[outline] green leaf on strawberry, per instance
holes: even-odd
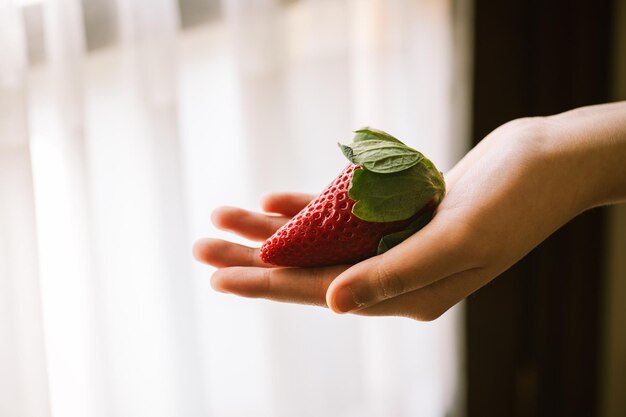
[[[359,219],[371,222],[389,222],[409,219],[434,199],[439,202],[445,193],[445,183],[442,175],[436,168],[433,163],[417,151],[407,146],[389,134],[375,129],[364,128],[357,131],[354,143],[340,146],[345,156],[353,163],[362,167],[354,172],[349,191],[349,197],[356,201],[352,211]]]
[[[396,138],[384,131],[369,127],[364,127],[354,131],[355,135],[353,141],[356,142],[371,140],[384,140],[388,141],[395,142],[402,144],[402,142]]]
[[[420,215],[405,229],[382,237],[379,243],[377,253],[379,255],[399,244],[424,227],[432,218],[433,213],[432,210],[428,210]]]
[[[357,130],[353,143],[349,145],[338,144],[344,155],[349,161],[370,171],[384,174],[402,171],[411,167],[419,163],[424,157],[421,153],[407,146],[392,136],[386,133],[375,129],[367,128]]]
[[[367,140],[369,141],[355,142],[349,146],[339,144],[345,156],[352,162],[372,172],[383,173],[393,173],[407,169],[417,164],[423,158],[422,154],[400,143],[396,143],[383,140]]]

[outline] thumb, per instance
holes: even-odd
[[[447,276],[475,267],[469,254],[466,235],[463,229],[456,227],[452,231],[449,223],[435,217],[427,226],[397,246],[381,255],[368,259],[349,268],[333,280],[326,293],[326,300],[329,307],[337,313],[345,313],[368,307],[398,296],[424,287]]]

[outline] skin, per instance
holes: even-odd
[[[259,250],[218,239],[200,239],[193,247],[194,256],[200,261],[218,268],[212,276],[211,285],[215,290],[247,297],[259,297],[277,301],[330,307],[334,312],[376,316],[401,316],[423,321],[434,320],[454,305],[505,271],[556,230],[581,212],[596,206],[626,201],[626,101],[582,108],[548,117],[518,119],[501,126],[486,137],[445,175],[448,190],[433,219],[426,227],[390,251],[357,264],[317,268],[282,268],[264,264],[259,258]],[[220,207],[212,214],[212,221],[219,228],[261,242],[303,208],[315,196],[296,193],[271,193],[261,199],[262,214],[233,207]]]

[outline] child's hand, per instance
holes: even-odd
[[[589,107],[545,118],[520,119],[506,124],[490,134],[446,175],[448,193],[439,207],[434,218],[427,226],[393,249],[357,264],[319,268],[282,268],[263,264],[256,249],[216,239],[203,239],[195,244],[194,253],[197,259],[218,268],[210,281],[216,290],[248,297],[259,297],[280,301],[328,306],[336,312],[351,312],[364,315],[396,315],[422,320],[432,320],[507,269],[562,225],[581,212],[594,206],[626,199],[626,102]],[[263,241],[307,204],[314,196],[299,194],[270,194],[261,201],[263,210],[273,215],[254,213],[236,208],[219,208],[212,216],[216,226],[254,240]]]

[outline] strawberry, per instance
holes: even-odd
[[[421,154],[385,132],[369,128],[364,128],[356,131],[354,142],[350,145],[340,145],[344,154],[351,162],[327,188],[292,219],[276,231],[261,247],[260,256],[263,261],[274,265],[307,267],[354,263],[383,252],[396,245],[425,225],[445,192],[445,185],[441,173]]]

